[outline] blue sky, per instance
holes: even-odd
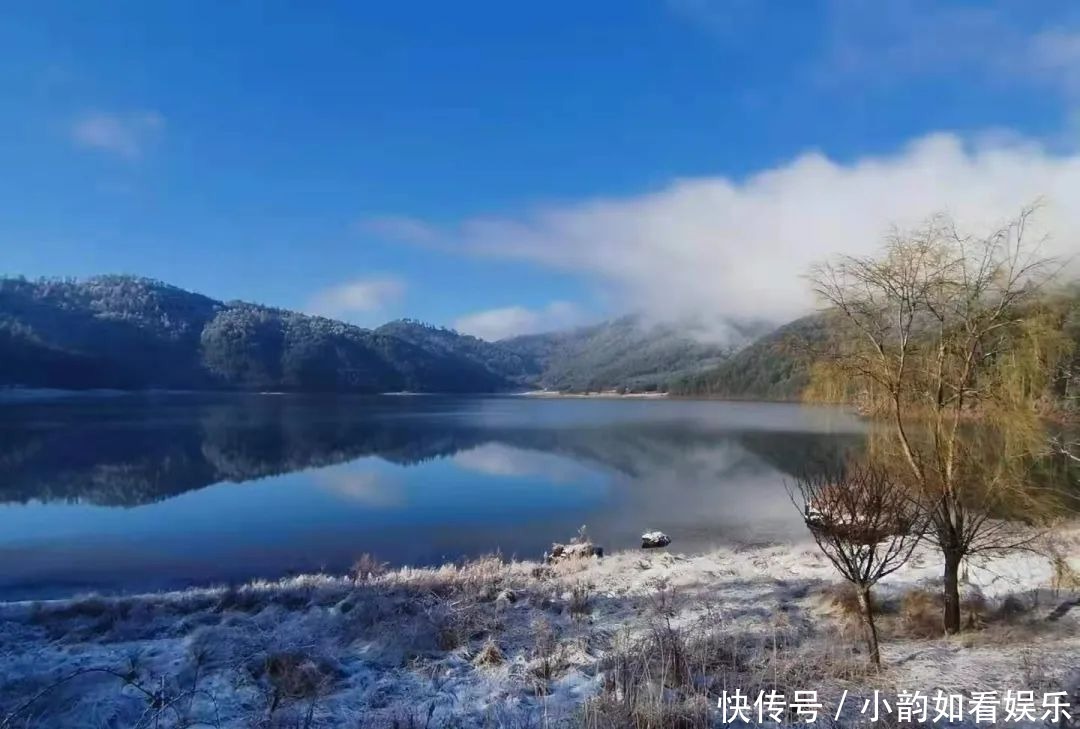
[[[1073,233],[1080,230],[1080,6],[1070,2],[926,2],[698,0],[595,2],[208,3],[15,3],[0,18],[0,247],[3,273],[53,277],[125,272],[150,276],[225,299],[237,298],[333,315],[370,326],[404,314],[491,337],[582,322],[641,308],[664,318],[785,318],[810,306],[797,275],[819,255],[869,246],[888,228],[944,208],[976,223],[991,223],[1036,196],[1050,201],[1046,224],[1060,252],[1080,251]]]

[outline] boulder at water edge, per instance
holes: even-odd
[[[589,542],[573,542],[569,544],[553,544],[552,549],[549,553],[545,553],[544,558],[545,563],[552,564],[562,561],[603,556],[603,548],[595,545]]]
[[[648,531],[641,535],[642,542],[641,547],[644,549],[650,549],[666,547],[671,543],[671,539],[665,533],[658,531]]]

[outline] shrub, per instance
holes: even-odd
[[[826,606],[833,609],[845,618],[849,618],[853,620],[861,620],[861,609],[857,592],[854,586],[849,582],[830,584],[822,589],[821,594]],[[873,608],[877,613],[882,607],[876,598],[873,603]]]
[[[534,688],[538,694],[546,694],[549,682],[565,669],[568,664],[566,660],[556,627],[545,618],[537,618],[532,624],[533,644],[529,652],[530,660],[527,665],[527,670],[535,680]]]
[[[582,581],[577,581],[571,589],[568,607],[569,612],[572,617],[579,618],[589,614],[592,611],[591,600],[595,589],[594,584]]]
[[[696,694],[688,698],[670,701],[657,700],[645,703],[629,703],[618,700],[608,693],[585,702],[580,713],[579,725],[585,729],[707,729],[713,726],[711,714],[714,701],[705,695]]]
[[[960,606],[965,629],[972,630],[976,630],[985,627],[989,611],[986,599],[980,592],[972,591],[963,596]]]
[[[943,602],[941,594],[924,589],[918,588],[907,591],[903,596],[900,605],[900,620],[902,631],[907,637],[916,638],[927,638],[938,637],[944,634],[943,617]]]
[[[504,662],[505,657],[498,645],[493,639],[489,637],[472,661],[476,665],[497,665]]]
[[[1030,608],[1029,604],[1018,597],[1014,595],[1008,595],[1004,599],[994,614],[995,621],[1010,622],[1017,620],[1028,612]]]
[[[500,553],[493,553],[465,562],[458,568],[456,578],[455,593],[466,599],[487,602],[494,601],[498,594],[507,572],[507,566]]]
[[[309,702],[309,720],[304,726],[310,726],[310,712],[314,710],[315,701],[329,692],[332,685],[338,677],[337,673],[328,663],[316,659],[304,653],[287,651],[268,654],[261,665],[253,672],[253,676],[266,694],[268,716],[273,717],[276,711],[290,702],[303,700]]]
[[[349,575],[354,585],[360,582],[366,582],[386,574],[388,568],[388,564],[380,561],[368,553],[363,553],[354,563],[349,571]]]

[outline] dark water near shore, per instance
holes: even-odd
[[[784,404],[495,397],[356,397],[241,395],[130,395],[0,404],[0,598],[53,597],[87,590],[123,591],[242,580],[322,569],[341,571],[364,551],[395,564],[426,564],[494,551],[532,558],[585,523],[594,539],[609,549],[633,547],[644,528],[663,529],[674,538],[673,550],[690,551],[721,543],[783,540],[801,535],[801,523],[785,492],[784,479],[862,445],[862,425],[839,409]]]

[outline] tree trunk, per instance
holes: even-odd
[[[878,635],[874,618],[873,605],[870,586],[857,586],[857,592],[859,605],[861,611],[867,645],[871,662],[876,668],[880,669],[881,664]]]
[[[945,559],[943,595],[944,599],[943,608],[943,626],[946,634],[955,634],[961,631],[961,617],[959,587],[959,572],[962,555],[958,550],[952,549],[943,550]]]

